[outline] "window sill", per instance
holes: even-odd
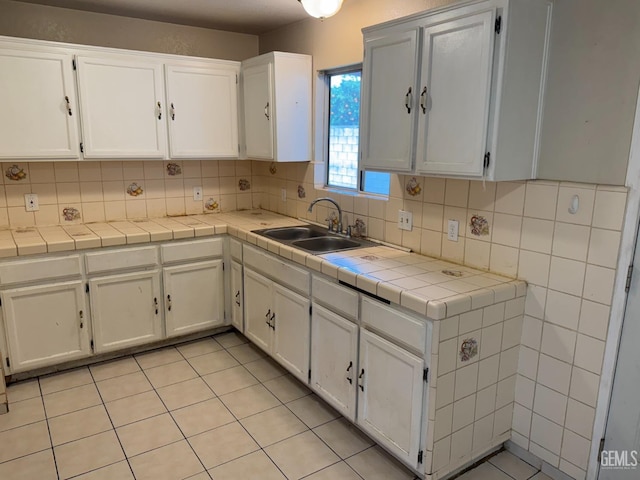
[[[389,195],[377,194],[373,193],[361,192],[352,189],[336,187],[331,187],[323,185],[314,185],[315,190],[324,192],[338,194],[360,198],[389,201]]]

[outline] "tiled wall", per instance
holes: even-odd
[[[57,162],[25,162],[3,163],[0,185],[0,225],[21,226],[83,223],[225,211],[252,208],[251,173],[252,161],[168,161],[154,160],[149,161]],[[37,212],[26,212],[24,193],[37,193],[40,207]],[[193,201],[193,186],[203,186],[203,201]]]
[[[516,290],[510,285],[511,289],[502,289],[499,296],[507,300],[444,319],[434,329],[431,362],[433,368],[429,392],[430,397],[429,430],[430,439],[427,443],[427,464],[432,457],[432,479],[438,479],[463,466],[480,459],[494,448],[510,438],[514,405],[514,394],[517,377],[519,348],[525,304],[525,296],[515,298]]]
[[[600,185],[562,183],[545,181],[485,183],[433,178],[392,176],[391,198],[387,201],[328,194],[343,205],[351,225],[356,217],[365,220],[369,236],[405,246],[420,252],[527,280],[528,288],[516,386],[512,439],[516,443],[576,479],[583,479],[587,468],[617,260],[627,195],[626,188]],[[310,201],[326,193],[313,190],[313,166],[281,165],[273,176],[259,164],[253,168],[262,192],[260,205],[271,210],[321,221],[327,217],[327,208],[318,206],[310,215],[306,211]],[[413,212],[414,230],[407,232],[397,229],[397,212],[400,208]],[[458,242],[447,241],[446,226],[448,218],[460,221]],[[574,194],[581,200],[576,214],[568,212]],[[291,202],[299,184],[307,196]],[[280,188],[287,188],[288,202],[281,202]]]

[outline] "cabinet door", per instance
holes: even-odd
[[[243,72],[243,90],[244,112],[246,154],[249,158],[266,159],[274,159],[274,147],[273,143],[274,135],[273,128],[275,111],[272,94],[272,83],[273,79],[272,72],[273,65],[269,63],[245,68]]]
[[[2,300],[11,368],[13,373],[37,368],[86,357],[91,354],[88,316],[85,303],[86,296],[82,282],[74,281],[40,286],[18,288],[2,291]]]
[[[424,102],[426,114],[421,108],[419,115],[418,134],[417,170],[421,173],[432,173],[482,176],[487,137],[493,56],[494,33],[494,11],[485,11],[425,28],[423,36],[423,59],[421,81],[421,88],[426,90]],[[438,17],[433,17],[434,22],[438,21]]]
[[[164,158],[166,151],[166,119],[167,109],[164,103],[162,65],[137,57],[93,57],[77,56],[82,128],[85,158]]]
[[[320,396],[335,408],[344,416],[354,421],[356,410],[356,387],[358,326],[338,315],[314,303],[312,317],[311,352],[311,386]]]
[[[174,158],[233,158],[238,156],[237,82],[237,69],[233,67],[210,67],[166,66],[166,76],[170,156]]]
[[[310,340],[310,300],[274,283],[274,298],[273,303],[275,315],[272,322],[274,332],[273,347],[273,357],[286,367],[291,373],[305,383],[309,382]]]
[[[222,260],[216,260],[164,268],[163,275],[164,284],[166,333],[168,337],[184,334],[218,326],[224,324],[224,287],[222,265]]]
[[[161,307],[160,276],[158,269],[144,272],[106,276],[90,280],[90,296],[95,348],[96,352],[101,353],[147,343],[163,338]]]
[[[363,329],[360,333],[360,347],[358,380],[358,424],[375,439],[408,465],[417,469],[423,406],[423,360],[374,334]]]
[[[79,144],[77,126],[78,105],[76,99],[72,68],[72,58],[71,54],[3,49],[0,52],[0,97],[4,114],[0,116],[0,158],[79,158]]]
[[[365,53],[362,78],[363,84],[362,125],[363,131],[361,136],[362,161],[365,168],[399,171],[408,171],[412,170],[415,119],[418,109],[419,92],[416,91],[418,66],[418,46],[417,41],[418,31],[415,29],[365,41]]]
[[[242,265],[235,261],[231,261],[231,299],[232,303],[231,310],[231,324],[237,329],[242,332],[243,330],[244,319],[243,312],[243,300],[242,269]]]
[[[273,313],[271,304],[272,298],[272,290],[273,282],[259,274],[245,267],[244,272],[245,323],[244,326],[244,334],[258,346],[268,353],[271,353],[271,336],[270,319]]]

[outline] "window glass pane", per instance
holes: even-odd
[[[363,181],[362,190],[368,193],[372,193],[385,195],[389,195],[390,187],[390,173],[380,172],[365,171]]]
[[[328,185],[356,189],[358,177],[358,153],[360,101],[360,87],[361,73],[357,71],[347,73],[330,75],[329,133]]]
[[[328,169],[327,182],[328,186],[354,189],[358,189],[359,167],[358,163],[360,106],[361,70],[329,74],[330,101],[329,105],[328,160]],[[389,195],[389,173],[365,172],[363,183],[360,187],[363,191],[385,195]]]

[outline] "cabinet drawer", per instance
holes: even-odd
[[[266,253],[257,248],[245,245],[243,252],[245,266],[249,266],[268,276],[283,285],[285,285],[301,293],[309,294],[310,274],[308,271],[302,269],[286,263],[274,256]]]
[[[405,314],[385,305],[363,297],[362,301],[361,322],[372,327],[376,330],[387,335],[387,336],[415,349],[420,352],[424,352],[426,347],[427,327],[427,320],[422,321]]]
[[[352,290],[316,276],[312,276],[312,294],[314,299],[329,309],[353,319],[357,319],[358,309],[358,294]]]
[[[136,268],[152,267],[158,265],[158,255],[156,246],[149,246],[145,247],[121,249],[104,252],[86,253],[86,268],[88,274]]]
[[[223,252],[223,238],[211,238],[209,239],[176,243],[170,243],[161,245],[161,255],[162,263],[168,263],[218,257],[222,256]]]
[[[243,257],[242,252],[242,243],[232,238],[230,240],[230,253],[232,258],[238,261],[242,262]]]
[[[4,285],[68,277],[79,276],[83,273],[79,254],[65,257],[27,260],[3,263],[0,267],[0,283]]]

